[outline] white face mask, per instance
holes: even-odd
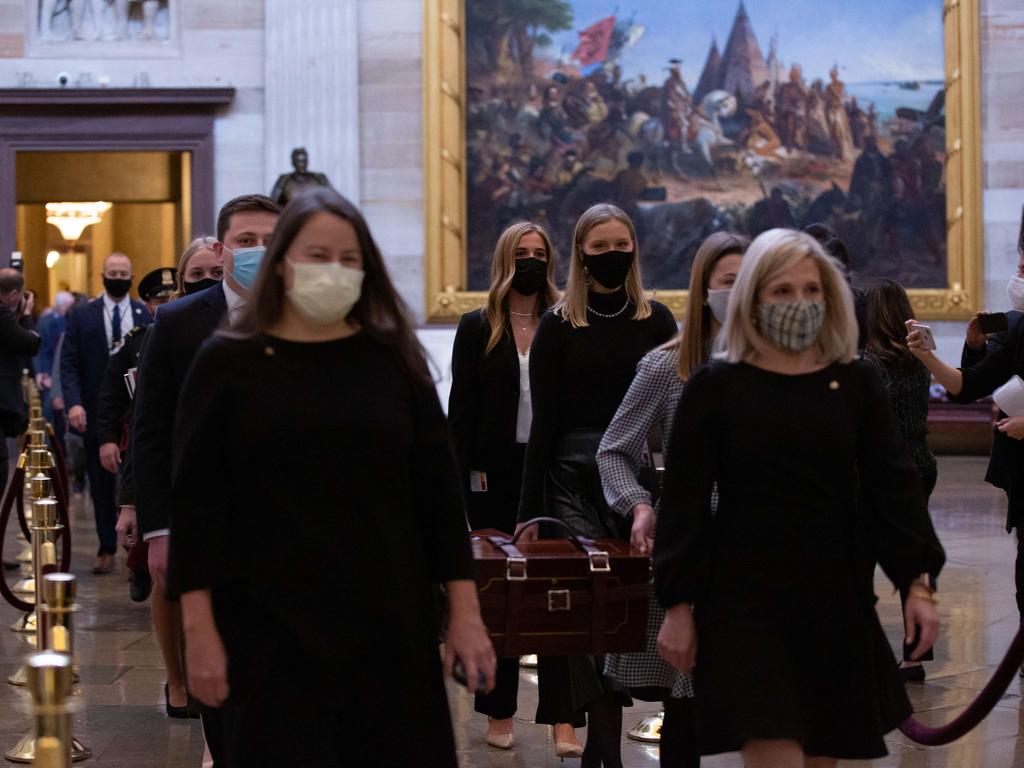
[[[293,306],[303,315],[314,323],[328,325],[338,322],[346,317],[360,297],[362,284],[365,274],[363,270],[347,267],[335,262],[327,263],[305,263],[286,259],[293,271],[292,288],[286,293]]]
[[[1024,277],[1018,276],[1013,276],[1007,284],[1007,294],[1012,308],[1019,311],[1024,311]]]
[[[707,295],[707,302],[715,319],[720,323],[724,324],[726,317],[731,288],[725,289],[709,289]]]

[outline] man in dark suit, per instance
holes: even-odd
[[[266,243],[276,224],[280,210],[275,202],[263,195],[246,195],[227,202],[218,215],[216,251],[224,258],[224,279],[222,283],[172,302],[161,309],[149,336],[138,370],[131,441],[138,530],[149,545],[149,567],[153,582],[151,605],[154,612],[171,610],[165,592],[171,510],[170,502],[173,436],[178,396],[185,377],[200,346],[219,326],[236,322],[244,307]],[[203,707],[203,719],[208,743],[217,768],[224,768],[218,711]],[[186,691],[168,691],[168,706],[184,705]],[[180,627],[180,608],[174,605],[178,620]]]
[[[0,269],[0,432],[0,487],[6,487],[8,472],[8,457],[6,438],[18,436],[27,424],[27,411],[21,384],[22,376],[30,358],[38,352],[41,339],[34,329],[31,313],[30,299],[24,294],[24,280],[21,271],[9,268]]]
[[[109,356],[120,348],[125,337],[134,327],[152,322],[152,317],[144,304],[128,297],[132,281],[132,263],[124,253],[113,253],[104,260],[102,273],[104,292],[100,297],[70,311],[67,318],[67,326],[61,352],[61,374],[63,395],[68,421],[72,429],[84,437],[87,472],[99,540],[98,557],[92,573],[105,574],[112,570],[117,547],[116,522],[116,477],[102,467],[97,427],[97,405]]]

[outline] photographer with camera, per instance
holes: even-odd
[[[21,385],[22,373],[40,348],[40,337],[35,331],[32,317],[33,301],[31,295],[24,292],[24,278],[21,272],[12,268],[0,269],[0,430],[2,434],[0,441],[0,487],[6,487],[8,471],[8,456],[6,438],[19,436],[27,425],[27,409]]]

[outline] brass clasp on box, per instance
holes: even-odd
[[[591,572],[611,572],[609,552],[603,551],[588,552],[589,566]]]
[[[569,611],[571,607],[570,591],[568,589],[548,590],[548,608],[549,612],[562,611]]]
[[[527,578],[527,560],[523,557],[508,557],[506,561],[506,579],[509,581],[525,581]]]

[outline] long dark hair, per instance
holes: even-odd
[[[431,380],[425,353],[413,330],[407,307],[396,291],[389,277],[383,258],[363,216],[353,203],[332,189],[315,188],[292,199],[284,209],[270,238],[266,254],[239,323],[229,332],[232,336],[249,338],[261,335],[281,319],[285,297],[284,281],[278,269],[294,239],[310,218],[317,213],[329,213],[350,223],[356,232],[362,255],[364,276],[360,298],[347,316],[369,336],[395,348],[412,377],[426,381]]]
[[[913,318],[913,309],[908,296],[902,285],[896,281],[888,278],[883,278],[872,283],[865,291],[865,298],[867,313],[867,349],[877,357],[884,366],[912,369],[922,365],[906,346],[906,320]]]

